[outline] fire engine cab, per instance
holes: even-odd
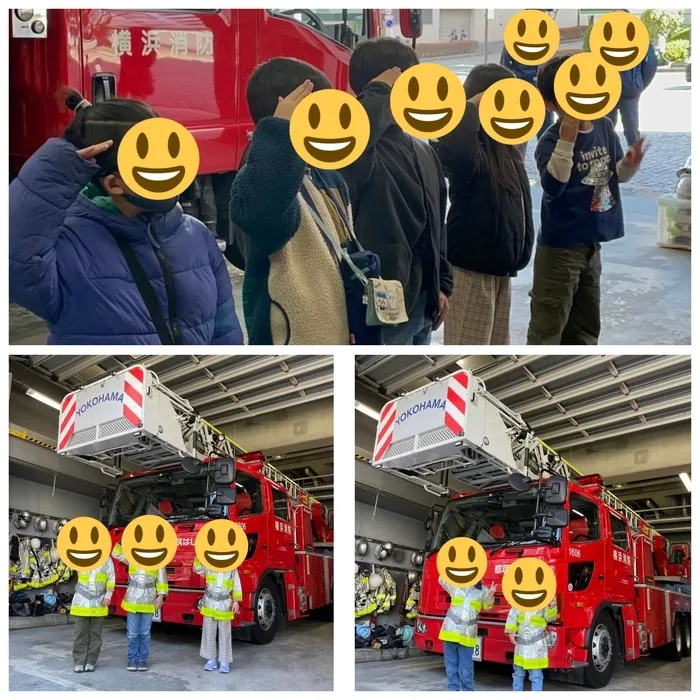
[[[140,364],[68,394],[61,403],[57,453],[86,462],[119,479],[118,485],[112,488],[107,523],[115,545],[129,521],[143,514],[156,514],[171,522],[178,536],[178,551],[166,569],[170,591],[165,604],[154,620],[200,626],[203,622],[198,607],[205,588],[204,578],[193,571],[194,543],[198,530],[212,518],[235,519],[246,532],[249,544],[247,557],[238,570],[243,588],[241,615],[232,625],[246,628],[252,642],[264,645],[272,640],[283,617],[290,622],[317,611],[329,614],[333,596],[332,513],[266,460],[262,453],[244,453],[236,444],[194,412],[190,404],[160,383],[156,374]],[[110,608],[111,614],[126,615],[120,606],[128,581],[127,567],[115,561],[117,584]]]
[[[194,135],[200,149],[200,174],[179,200],[186,212],[202,220],[225,241],[229,239],[228,203],[231,184],[254,127],[245,99],[248,79],[257,65],[278,55],[300,59],[322,70],[337,89],[349,90],[348,65],[353,47],[359,42],[393,31],[415,40],[422,32],[421,10],[399,10],[396,19],[379,10],[235,9],[169,9],[147,10],[88,9],[10,10],[10,93],[9,97],[10,151],[10,178],[15,177],[21,166],[49,137],[60,136],[73,115],[64,104],[68,88],[76,89],[93,104],[114,97],[145,100],[160,116],[178,121]]]
[[[677,661],[691,653],[690,563],[688,546],[670,544],[607,488],[599,474],[583,475],[533,434],[524,420],[489,393],[480,379],[463,370],[387,403],[380,412],[373,461],[375,467],[420,484],[438,496],[450,495],[442,480],[429,478],[446,472],[464,484],[466,492],[450,497],[436,521],[436,528],[425,560],[415,638],[418,647],[430,652],[443,652],[438,636],[450,599],[438,582],[436,559],[439,548],[453,537],[464,536],[480,541],[490,560],[482,585],[497,584],[495,607],[480,614],[475,660],[512,664],[514,647],[503,631],[509,607],[500,589],[500,579],[510,563],[522,557],[536,557],[550,564],[557,576],[558,618],[548,627],[557,640],[549,652],[550,677],[598,688],[606,686],[617,666],[649,654]]]

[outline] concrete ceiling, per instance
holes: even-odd
[[[276,466],[326,504],[331,506],[333,487],[333,451],[332,428],[333,356],[268,355],[264,356],[197,356],[127,355],[105,356],[41,355],[37,356],[10,356],[12,390],[10,404],[10,426],[54,445],[56,440],[58,415],[54,409],[27,396],[29,388],[58,403],[70,391],[136,364],[142,364],[155,373],[162,384],[188,401],[197,412],[247,450],[263,450]],[[11,440],[11,462],[15,475],[45,483],[55,477],[71,482],[63,488],[87,494],[102,488],[104,477],[98,470],[58,456],[40,453],[46,449],[33,443],[20,445],[17,438]]]
[[[617,495],[648,518],[662,532],[688,532],[690,525],[690,495],[678,475],[684,472],[690,475],[690,358],[686,356],[639,356],[631,355],[577,356],[573,355],[523,356],[503,355],[403,356],[357,356],[356,361],[356,402],[376,412],[390,399],[414,390],[460,369],[469,369],[484,382],[488,391],[523,418],[543,440],[570,461],[583,473],[601,473]],[[372,452],[376,420],[356,410],[357,451],[365,456]],[[447,483],[451,490],[464,490],[457,483]]]

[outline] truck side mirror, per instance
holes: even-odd
[[[569,512],[563,508],[551,508],[546,510],[546,525],[552,528],[557,528],[566,527],[569,522]]]
[[[225,505],[234,505],[236,502],[236,488],[217,488],[216,493],[216,505],[224,506]]]
[[[561,506],[566,503],[568,492],[568,482],[566,477],[555,475],[548,478],[543,491],[544,501],[547,505]]]
[[[421,10],[399,10],[399,15],[401,34],[406,38],[414,40],[414,41],[422,36],[423,29],[422,14]]]
[[[227,486],[231,486],[235,479],[235,468],[234,461],[229,458],[219,458],[209,467],[214,481],[218,485]]]

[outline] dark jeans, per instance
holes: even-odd
[[[527,338],[528,345],[597,345],[600,330],[600,286],[601,268],[600,245],[580,246],[569,248],[559,248],[537,244],[535,256],[532,289],[530,293],[531,301],[531,314]]]
[[[94,666],[99,656],[102,644],[102,636],[104,617],[90,617],[74,616],[75,622],[74,628],[73,657],[74,665],[79,666],[83,666],[89,664]]]
[[[639,97],[631,98],[621,97],[617,106],[607,115],[612,121],[614,126],[617,126],[618,113],[621,117],[624,135],[628,146],[632,146],[641,136],[639,129]]]
[[[426,311],[427,295],[423,292],[419,296],[410,313],[408,322],[394,327],[386,327],[382,329],[383,340],[385,345],[429,345],[432,331],[433,321],[426,316]]]
[[[127,642],[128,662],[131,664],[140,664],[144,665],[147,663],[150,649],[151,637],[152,613],[133,613],[129,612],[127,615]]]

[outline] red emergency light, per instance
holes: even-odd
[[[585,486],[596,485],[594,486],[604,487],[605,483],[603,477],[599,474],[580,475],[577,480],[580,485]]]

